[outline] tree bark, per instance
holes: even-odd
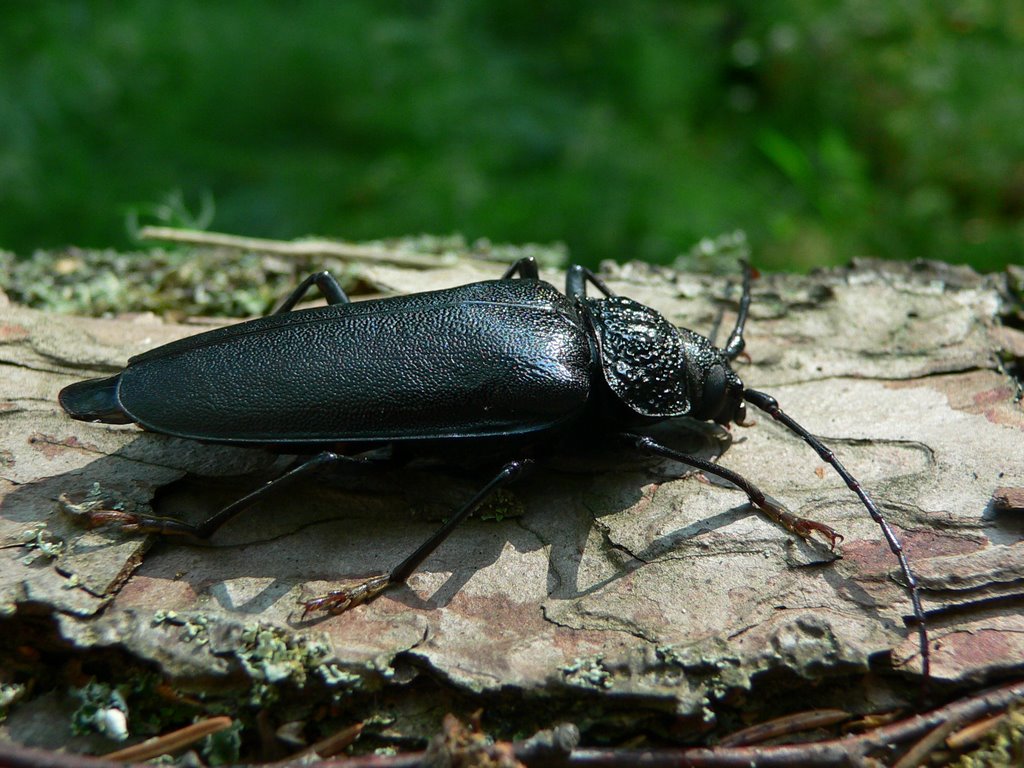
[[[835,553],[799,540],[753,513],[742,493],[665,462],[641,462],[630,456],[568,457],[511,489],[490,517],[463,524],[404,586],[342,616],[303,621],[301,601],[395,565],[481,484],[476,474],[413,468],[357,477],[321,478],[281,495],[225,527],[207,547],[174,540],[146,553],[153,540],[106,528],[85,529],[75,513],[87,508],[135,509],[199,520],[273,474],[282,459],[261,451],[210,446],[121,426],[76,423],[60,411],[55,394],[71,381],[117,372],[131,355],[198,330],[146,316],[103,319],[61,316],[9,305],[0,307],[0,599],[0,635],[24,638],[41,615],[52,621],[54,640],[75,654],[110,648],[154,667],[177,687],[205,690],[240,676],[252,685],[320,686],[370,711],[398,701],[405,718],[389,727],[399,736],[433,732],[437,690],[467,706],[483,703],[515,724],[583,717],[581,727],[614,720],[623,734],[644,729],[651,718],[713,725],[723,713],[746,710],[765,717],[794,704],[866,709],[913,697],[921,663],[906,590],[878,527],[836,474],[797,438],[758,413],[750,428],[661,424],[658,438],[712,455],[802,515],[826,523],[846,537]],[[1014,373],[1024,356],[1024,332],[1000,320],[1014,311],[1007,277],[933,263],[864,263],[805,276],[765,275],[755,283],[745,358],[735,368],[747,385],[773,394],[785,410],[831,447],[874,497],[903,544],[929,613],[932,672],[938,686],[965,686],[1024,669],[1024,521],[1018,500],[1024,487],[1024,414]],[[612,289],[659,309],[675,323],[706,334],[723,313],[722,343],[734,316],[736,295],[720,279],[630,264],[605,271]],[[495,276],[493,265],[462,264],[433,271],[366,266],[368,281],[411,293]],[[282,652],[272,662],[256,663],[253,649],[271,642]]]

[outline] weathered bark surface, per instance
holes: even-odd
[[[64,642],[83,648],[112,645],[156,665],[177,684],[201,687],[234,670],[255,625],[278,628],[277,638],[313,649],[323,681],[334,688],[407,690],[403,708],[429,711],[436,688],[411,685],[416,676],[432,676],[457,696],[524,692],[556,720],[560,702],[583,697],[604,712],[638,718],[647,709],[713,719],[718,703],[755,685],[754,675],[812,689],[815,680],[894,667],[911,674],[920,669],[916,635],[903,625],[910,603],[879,529],[838,477],[807,446],[759,414],[754,427],[731,432],[682,428],[676,443],[711,453],[801,514],[827,523],[846,536],[836,559],[822,546],[807,545],[752,513],[741,492],[691,476],[673,480],[673,467],[612,457],[595,473],[564,466],[536,474],[503,498],[505,518],[467,522],[402,588],[342,616],[302,622],[300,601],[391,566],[429,535],[438,518],[475,490],[481,478],[411,469],[307,485],[284,494],[224,528],[209,547],[174,541],[145,552],[151,541],[108,529],[85,530],[67,502],[148,509],[161,488],[157,510],[198,520],[270,475],[279,459],[258,451],[211,447],[126,427],[76,423],[60,412],[55,393],[77,379],[116,372],[130,355],[198,330],[145,317],[97,319],[50,315],[10,305],[0,310],[0,545],[25,544],[0,550],[0,612],[9,631],[27,616],[51,615]],[[1024,517],[1011,501],[1024,485],[1024,417],[1014,381],[998,364],[1000,349],[1024,358],[1024,333],[998,324],[1005,279],[941,265],[869,264],[807,276],[766,275],[756,282],[746,344],[751,359],[736,366],[747,385],[773,393],[787,411],[828,444],[872,493],[899,534],[922,585],[926,610],[958,606],[931,619],[933,675],[942,681],[975,682],[1024,668]],[[706,332],[724,307],[726,329],[733,315],[720,280],[629,265],[608,273],[613,289],[662,310],[675,323]],[[493,266],[468,264],[431,271],[366,268],[373,280],[403,293],[494,277]],[[849,685],[817,688],[814,703],[849,703]],[[273,676],[248,664],[246,674]]]

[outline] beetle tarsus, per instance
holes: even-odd
[[[116,525],[122,530],[134,532],[139,530],[140,516],[136,514],[114,510],[100,510],[85,513],[82,516],[89,528],[98,527],[110,524]]]
[[[82,514],[87,526],[91,528],[110,525],[123,532],[135,534],[152,534],[201,538],[198,528],[188,523],[173,519],[114,510],[99,510]]]
[[[779,502],[769,496],[765,495],[764,501],[755,505],[762,513],[789,531],[805,540],[811,540],[816,532],[828,543],[831,552],[835,552],[836,546],[843,541],[844,537],[832,528],[822,523],[806,518],[796,516]]]
[[[835,552],[836,546],[844,540],[844,536],[840,534],[830,527],[821,523],[811,520],[803,518],[799,518],[794,532],[806,539],[810,539],[814,533],[818,533],[827,540],[831,551]]]
[[[347,589],[334,591],[313,599],[304,602],[302,618],[306,619],[310,613],[324,611],[332,615],[341,614],[359,605],[367,603],[373,600],[394,583],[388,575],[380,575],[367,580],[353,587]]]

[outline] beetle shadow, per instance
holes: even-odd
[[[39,550],[39,540],[22,532],[39,531],[62,551],[49,562],[38,557],[34,567],[49,567],[97,597],[108,598],[130,586],[129,603],[182,609],[205,596],[227,612],[259,616],[299,588],[305,600],[317,597],[316,591],[300,589],[307,581],[324,582],[326,591],[389,570],[412,551],[489,480],[492,473],[450,467],[358,467],[347,471],[343,463],[311,474],[298,485],[277,492],[232,519],[206,541],[176,536],[145,535],[119,529],[117,522],[92,526],[88,515],[137,512],[198,524],[279,474],[293,459],[260,450],[206,445],[142,431],[131,442],[84,465],[13,487],[0,502],[3,553],[19,559]],[[461,550],[472,554],[466,566],[454,568],[455,583],[467,580],[466,569],[495,563],[506,542],[521,550],[532,546],[528,533],[517,527],[469,520],[447,544],[472,534]],[[438,598],[421,599],[411,590],[400,586],[388,594],[413,608],[437,608]],[[84,450],[81,443],[42,446],[56,461],[63,452]],[[302,613],[297,604],[284,613]]]
[[[645,498],[645,487],[686,479],[732,489],[731,483],[674,460],[638,454],[633,447],[598,441],[582,454],[574,455],[569,462],[559,456],[553,466],[561,472],[570,472],[578,477],[573,494],[585,500],[575,540],[558,542],[552,536],[548,578],[549,597],[561,600],[577,599],[597,592],[648,564],[671,554],[687,541],[730,526],[742,519],[759,513],[747,502],[726,509],[665,533],[650,541],[641,549],[630,551],[614,542],[604,518],[611,518],[634,507]],[[641,431],[658,442],[677,451],[715,462],[726,453],[734,440],[731,430],[710,423],[678,419],[653,425]],[[583,563],[583,552],[595,527],[601,531],[607,556],[617,560],[615,572],[605,578],[584,586],[580,584],[580,570]],[[599,485],[594,482],[595,472],[603,476]]]
[[[206,594],[227,612],[255,615],[265,612],[306,581],[325,582],[328,590],[389,570],[427,538],[444,518],[471,498],[493,475],[483,470],[411,466],[339,471],[339,466],[311,475],[300,487],[281,491],[233,519],[206,542],[159,536],[136,573],[149,577],[146,583],[175,582],[195,598]],[[29,525],[42,522],[56,538],[69,542],[69,555],[54,563],[61,573],[77,575],[86,589],[101,596],[121,585],[88,578],[83,557],[126,557],[117,548],[127,540],[145,538],[108,527],[88,532],[71,512],[85,508],[144,510],[151,505],[157,515],[199,523],[280,472],[288,458],[257,450],[206,446],[143,432],[124,447],[75,470],[39,480],[9,493],[0,507],[0,515]],[[676,462],[637,456],[635,452],[598,441],[564,447],[546,459],[540,469],[482,508],[481,515],[514,518],[500,522],[467,520],[431,558],[451,573],[429,598],[420,598],[411,588],[395,588],[388,596],[411,608],[428,609],[447,606],[477,571],[496,562],[507,544],[523,553],[549,546],[547,592],[563,600],[587,594],[598,586],[578,587],[580,557],[572,556],[587,540],[599,517],[628,509],[642,498],[644,484],[678,478],[688,472]],[[543,490],[546,482],[573,496],[591,493],[595,476],[617,490],[597,515],[583,515],[575,526],[561,520],[538,534],[536,519],[553,517]],[[675,423],[644,430],[674,448],[712,460],[722,455],[732,439],[721,427],[695,422]],[[750,512],[740,506],[661,537],[640,554],[644,560],[669,552],[677,542],[732,522]],[[180,449],[182,465],[168,468],[163,462]],[[128,563],[109,562],[106,570],[121,572]],[[628,563],[613,578],[626,576],[632,569]],[[209,476],[212,469],[233,474]],[[310,589],[304,598],[318,596]]]
[[[246,614],[261,614],[299,586],[302,599],[314,599],[326,590],[342,588],[388,571],[419,545],[490,478],[454,468],[369,466],[354,468],[336,465],[309,474],[298,487],[280,491],[239,514],[216,532],[209,542],[189,544],[197,550],[216,550],[215,563],[206,565],[203,576],[192,579],[194,589],[213,598],[224,610]],[[212,484],[210,478],[188,475],[160,490],[153,502],[157,514],[177,519],[204,520],[277,473],[222,478]],[[503,543],[492,534],[474,536],[463,547],[473,547],[473,560],[482,567],[497,559]],[[400,585],[387,593],[411,608],[437,608],[435,598],[420,599],[413,591]],[[159,544],[166,563],[159,568],[163,575],[170,576],[178,559],[170,548],[180,544],[167,539]],[[289,614],[290,623],[306,625],[331,616],[327,613],[299,619],[303,607],[297,603]],[[450,542],[492,526],[471,521],[460,526]],[[263,587],[233,592],[228,584],[245,577]],[[320,591],[302,586],[311,581],[324,584]]]
[[[97,598],[108,598],[118,592],[154,539],[117,530],[114,525],[98,526],[89,524],[89,514],[149,513],[151,500],[166,486],[188,471],[236,472],[247,476],[267,471],[279,460],[271,454],[248,449],[196,447],[195,442],[144,432],[114,452],[81,464],[81,453],[96,454],[98,449],[75,436],[60,439],[39,432],[28,437],[23,445],[16,445],[5,465],[13,478],[23,474],[29,478],[9,488],[0,501],[0,549],[14,558],[32,562],[33,572],[9,572],[27,583],[44,577],[41,571],[56,571],[57,580],[28,588],[42,603],[49,600],[51,586],[64,586],[70,596],[78,586]],[[66,471],[33,477],[48,465],[74,467]]]
[[[736,487],[723,479],[669,459],[648,458],[612,453],[608,470],[622,473],[600,487],[613,489],[613,496],[602,503],[588,503],[584,520],[590,516],[590,529],[581,523],[582,538],[576,542],[576,550],[552,547],[549,569],[549,597],[560,600],[571,600],[594,594],[645,566],[670,557],[682,557],[680,549],[751,516],[764,519],[764,514],[748,501],[726,507],[726,499],[735,498]],[[722,508],[678,527],[652,536],[640,534],[641,545],[630,548],[621,542],[631,537],[620,519],[608,527],[602,520],[634,507],[645,495],[644,487],[687,478],[691,481],[734,491],[723,497]],[[683,419],[658,424],[642,431],[658,442],[675,450],[717,463],[733,442],[734,433],[717,425]],[[841,556],[817,537],[808,540],[792,535],[788,539],[783,556],[792,568],[813,568],[826,566]],[[585,585],[580,583],[583,550],[588,532],[595,527],[600,530],[604,540],[605,556],[617,566],[614,573]],[[749,550],[749,542],[738,540],[732,545],[725,534],[709,545],[724,556],[734,549]],[[651,510],[642,505],[636,509],[650,520]],[[702,555],[710,554],[707,543],[698,543]]]

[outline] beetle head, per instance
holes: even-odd
[[[699,380],[701,394],[694,406],[694,412],[689,414],[695,418],[712,421],[725,425],[731,423],[742,424],[746,423],[746,407],[744,399],[744,386],[736,373],[732,370],[729,359],[706,338],[687,329],[681,327],[678,332],[683,341],[687,356],[692,362],[689,371],[690,375]]]
[[[616,399],[636,415],[654,419],[684,416],[721,423],[742,422],[745,416],[742,383],[731,367],[728,359],[704,337],[687,329],[677,328],[656,310],[624,297],[613,297],[605,299],[585,299],[585,309],[598,350],[604,380]]]

